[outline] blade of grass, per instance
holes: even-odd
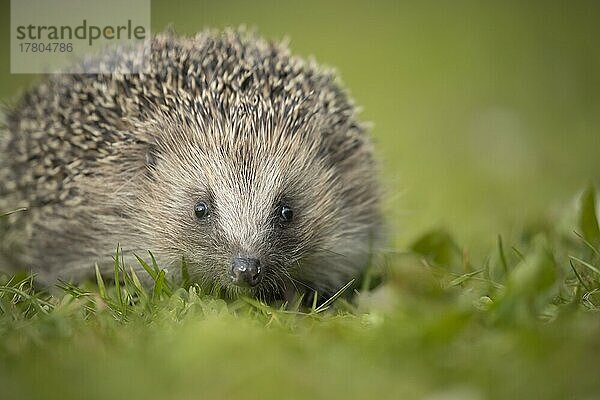
[[[370,289],[373,275],[373,269],[371,265],[368,266],[370,267],[368,267],[363,275],[363,281],[361,287],[361,292],[365,293]]]
[[[515,247],[514,246],[512,247],[511,248],[520,259],[522,261],[526,260],[525,259],[524,255]]]
[[[160,270],[157,277],[153,290],[152,299],[154,300],[158,300],[160,296],[163,292],[165,279],[165,272],[164,270]]]
[[[148,251],[149,254],[151,258],[152,266],[156,274],[158,275],[161,269],[160,269],[156,260],[152,252],[150,251]]]
[[[262,314],[267,315],[272,315],[273,311],[270,306],[255,298],[245,297],[247,296],[243,296],[239,298],[244,302],[250,305],[255,309],[261,312]]]
[[[590,290],[590,289],[584,282],[582,278],[575,267],[571,259],[570,261],[569,259],[569,263],[578,280],[584,288],[588,291]]]
[[[185,288],[189,287],[190,281],[189,271],[187,265],[186,261],[184,257],[182,257],[181,264],[181,271],[182,281],[181,286]]]
[[[483,272],[483,268],[466,274],[461,275],[454,279],[448,283],[448,288],[457,286],[468,280],[473,277]]]
[[[166,279],[166,270],[159,267],[157,261],[155,257],[151,251],[148,251],[151,258],[153,269],[158,272],[163,272],[164,277],[163,282],[163,291],[170,297],[173,293],[170,283],[168,279]]]
[[[116,253],[114,257],[114,274],[115,286],[117,302],[120,308],[120,311],[124,311],[124,307],[121,290],[120,283],[120,269],[119,254],[120,248],[118,244],[117,246]]]
[[[569,258],[573,260],[578,262],[597,274],[600,275],[600,269],[599,269],[587,262],[578,258],[573,256],[569,256]]]
[[[158,272],[148,265],[148,263],[144,261],[141,257],[134,253],[134,257],[136,258],[138,262],[143,268],[150,276],[153,280],[155,282],[158,276]]]
[[[592,245],[589,241],[585,239],[585,237],[576,231],[573,231],[576,236],[582,240],[584,244],[594,252],[594,254],[600,258],[600,253],[596,247]]]
[[[106,287],[97,263],[95,265],[95,271],[97,284],[101,298],[106,299],[107,299],[107,296]]]
[[[584,237],[591,243],[595,243],[597,244],[600,239],[600,228],[598,224],[596,209],[596,193],[593,186],[589,186],[582,195],[580,199],[580,205],[579,226]]]
[[[72,297],[77,298],[86,297],[88,296],[92,293],[81,288],[69,282],[59,279],[59,283],[56,286],[60,289],[66,293],[70,294]]]
[[[130,274],[132,281],[138,292],[141,296],[147,297],[149,295],[143,287],[134,269],[130,266]]]
[[[53,304],[37,297],[29,294],[24,291],[14,287],[6,286],[0,286],[0,292],[6,292],[11,293],[18,296],[25,301],[30,304],[40,313],[44,314],[48,314],[48,311],[42,307],[42,305],[47,307],[51,309],[55,307]]]
[[[505,274],[508,273],[508,266],[505,255],[504,250],[502,236],[498,234],[498,242],[497,240],[499,254],[500,258],[501,264],[503,267]]]
[[[332,296],[318,307],[315,309],[315,313],[319,313],[326,310],[334,301],[338,298],[354,283],[355,279],[353,279],[347,283]]]

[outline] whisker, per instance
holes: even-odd
[[[348,255],[342,254],[334,251],[330,249],[317,247],[316,249],[317,251],[321,251],[336,255],[337,256],[345,258],[348,258]]]

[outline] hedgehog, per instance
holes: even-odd
[[[118,243],[126,264],[140,268],[134,257],[151,251],[159,264],[176,277],[184,262],[191,281],[233,296],[242,295],[280,299],[290,293],[316,292],[326,297],[363,272],[381,235],[380,197],[372,142],[366,125],[358,120],[358,110],[333,71],[291,54],[286,43],[267,40],[242,28],[220,31],[208,30],[187,38],[168,31],[152,37],[145,71],[135,74],[59,74],[47,77],[24,93],[5,113],[0,146],[0,212],[26,208],[2,220],[1,252],[11,265],[32,270],[43,283],[60,279],[78,282],[92,276],[97,265],[102,272],[111,269]],[[84,62],[124,64],[140,61],[141,50],[132,45],[94,56]]]

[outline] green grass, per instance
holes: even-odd
[[[538,217],[539,211],[553,212],[590,181],[600,184],[600,159],[597,155],[600,126],[600,53],[598,49],[600,2],[592,0],[568,1],[482,1],[314,0],[290,1],[264,0],[152,0],[151,19],[152,32],[160,32],[171,23],[178,33],[192,35],[204,29],[245,25],[276,41],[288,36],[292,53],[305,57],[314,56],[318,63],[334,67],[362,110],[361,120],[373,123],[372,133],[386,193],[387,219],[394,228],[393,246],[403,248],[425,231],[439,226],[450,227],[455,238],[481,258],[500,232],[508,244],[517,222]],[[39,80],[39,76],[10,74],[10,1],[0,1],[0,36],[0,84],[0,101],[13,104],[22,92]]]
[[[152,258],[138,260],[155,282],[152,288],[144,287],[130,266],[123,265],[119,251],[115,257],[114,277],[103,277],[97,272],[97,282],[76,286],[62,282],[52,294],[36,291],[29,276],[2,277],[0,292],[0,385],[3,399],[62,398],[110,399],[114,398],[233,399],[305,398],[552,399],[588,399],[600,397],[597,366],[600,343],[600,232],[596,215],[594,190],[584,191],[576,211],[565,210],[566,219],[524,229],[513,243],[498,237],[496,246],[481,260],[471,260],[468,252],[455,242],[451,235],[441,230],[425,233],[403,254],[386,254],[383,262],[371,269],[360,285],[354,285],[354,297],[341,296],[333,301],[304,308],[296,304],[267,305],[248,297],[227,301],[202,292],[195,284],[170,282]]]

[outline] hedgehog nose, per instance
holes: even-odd
[[[252,258],[235,257],[232,262],[232,266],[230,276],[235,285],[243,287],[254,287],[259,283],[262,277],[260,263],[259,259]]]

